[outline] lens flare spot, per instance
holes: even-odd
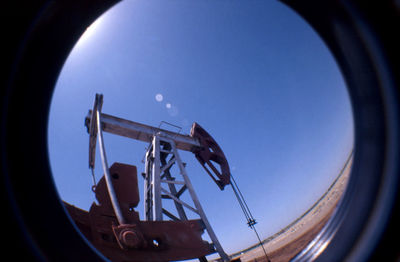
[[[162,102],[163,100],[163,95],[159,93],[157,95],[156,93],[155,100],[158,102]]]

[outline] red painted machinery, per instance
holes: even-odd
[[[137,177],[137,171],[135,166],[118,163],[114,163],[110,169],[112,175],[113,183],[123,215],[126,219],[127,224],[119,225],[111,203],[104,177],[101,178],[94,190],[98,204],[93,203],[89,211],[85,211],[66,203],[65,204],[68,211],[77,226],[86,238],[102,253],[112,261],[168,261],[181,260],[193,258],[200,258],[215,252],[214,246],[202,240],[201,236],[205,228],[200,220],[174,221],[140,221],[138,212],[134,208],[139,204],[139,195]]]
[[[202,261],[206,261],[205,256],[217,252],[223,261],[229,261],[212,229],[196,196],[185,169],[185,165],[181,160],[177,149],[191,151],[222,191],[230,182],[230,175],[229,166],[223,152],[214,139],[197,123],[193,124],[190,135],[184,135],[118,118],[100,113],[103,97],[97,94],[94,107],[86,118],[86,125],[90,134],[89,157],[89,165],[93,172],[95,156],[96,137],[100,138],[99,143],[104,175],[93,188],[98,203],[93,203],[88,212],[67,203],[65,205],[72,219],[83,234],[93,245],[97,249],[112,261],[171,261],[198,258]],[[145,183],[145,220],[140,220],[138,213],[135,209],[140,201],[139,196],[137,172],[136,166],[119,163],[115,163],[108,168],[103,142],[102,131],[107,132],[151,143],[146,154],[145,172],[143,175]],[[166,199],[172,200],[179,215],[174,215],[161,204]],[[188,204],[179,197],[185,192],[189,192],[195,206]],[[186,214],[187,209],[199,215],[199,219],[189,220]],[[171,169],[175,164],[179,169],[179,176],[172,177]],[[203,240],[202,235],[206,229],[212,243]],[[163,220],[166,216],[171,220]]]

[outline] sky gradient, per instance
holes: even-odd
[[[264,239],[286,226],[309,208],[328,188],[343,166],[353,147],[353,122],[350,102],[342,75],[330,52],[310,26],[290,9],[281,3],[273,1],[214,1],[153,0],[149,1],[125,1],[116,5],[91,26],[72,51],[59,77],[53,96],[49,121],[49,155],[55,182],[61,198],[70,203],[87,210],[95,199],[91,189],[92,181],[88,163],[88,135],[84,126],[84,118],[93,105],[95,93],[104,94],[103,112],[149,125],[158,126],[162,120],[182,127],[181,133],[189,133],[192,122],[197,122],[213,136],[225,153],[234,176],[256,220],[260,236]],[[226,252],[231,253],[258,242],[255,236],[248,226],[229,186],[222,193],[204,171],[191,153],[181,153],[189,176],[212,226]],[[139,173],[144,171],[143,157],[148,144],[104,133],[109,166],[116,161],[138,166]],[[100,179],[103,172],[97,158],[95,178]],[[137,209],[143,220],[143,207],[141,202]],[[139,188],[142,192],[143,179],[139,175]]]

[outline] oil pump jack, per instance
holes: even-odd
[[[217,252],[223,261],[229,261],[229,257],[224,251],[205,214],[186,171],[185,164],[180,157],[179,150],[192,152],[207,173],[222,191],[226,185],[231,184],[231,176],[229,166],[224,153],[213,138],[197,123],[193,124],[189,135],[182,134],[138,123],[102,113],[103,96],[97,93],[93,109],[84,120],[89,136],[89,166],[94,177],[96,145],[97,138],[104,175],[92,188],[99,203],[93,203],[88,211],[83,210],[64,202],[67,210],[77,226],[83,234],[92,244],[96,248],[112,261],[171,261],[197,258],[201,261],[207,261],[205,256]],[[120,163],[115,163],[109,168],[103,138],[103,132],[109,133],[149,143],[145,156],[144,187],[144,220],[140,220],[138,212],[134,208],[139,204],[139,192],[136,166]],[[172,201],[176,211],[168,210],[163,201]],[[202,236],[205,229],[212,242],[203,241]],[[187,211],[191,212],[199,219],[188,219]],[[189,197],[191,203],[182,199],[183,194]],[[177,174],[172,172],[174,166],[178,170]]]

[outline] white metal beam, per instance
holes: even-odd
[[[158,128],[128,120],[105,114],[101,113],[101,117],[102,131],[130,138],[146,142],[152,142],[153,136],[162,131],[164,137],[168,137],[170,139],[174,141],[176,147],[181,150],[189,151],[193,151],[201,146],[197,139],[190,136]],[[92,117],[92,110],[90,110],[85,122],[88,127],[88,131],[90,126]]]

